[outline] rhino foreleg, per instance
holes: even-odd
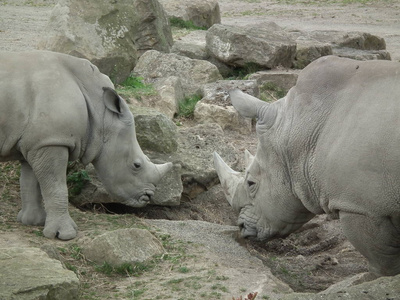
[[[369,263],[369,271],[379,276],[388,276],[395,275],[400,273],[400,228],[397,227],[399,219],[394,221],[389,217],[379,217],[375,218],[358,214],[340,212],[340,218],[344,233],[349,240],[355,247],[358,251],[366,257]]]
[[[22,204],[22,208],[17,217],[18,221],[26,225],[45,225],[46,214],[44,208],[42,204],[42,197],[39,184],[33,171],[29,164],[25,161],[21,161],[21,165],[20,188],[20,192]]]
[[[67,148],[63,147],[45,147],[33,152],[29,152],[27,159],[35,174],[40,187],[41,193],[43,197],[46,214],[45,226],[43,232],[44,236],[51,238],[58,238],[63,240],[67,240],[76,237],[76,233],[77,227],[75,223],[71,218],[68,211],[68,193],[66,181],[66,172],[69,154]]]

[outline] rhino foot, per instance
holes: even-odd
[[[68,214],[60,217],[54,218],[47,218],[46,221],[45,227],[43,231],[44,236],[48,238],[57,238],[63,240],[69,240],[75,238],[77,234],[77,226],[70,216]]]
[[[17,221],[18,221],[25,225],[42,226],[45,224],[46,216],[46,214],[43,208],[37,208],[33,209],[21,209],[17,216]]]

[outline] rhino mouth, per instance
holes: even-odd
[[[240,237],[243,238],[259,241],[265,241],[269,240],[273,238],[271,233],[270,232],[269,228],[264,228],[258,227],[254,224],[250,224],[244,220],[243,219],[239,219],[238,224],[240,233]]]
[[[141,193],[129,199],[125,204],[132,207],[143,207],[149,204],[151,200],[154,195],[154,191],[150,190],[146,190]]]
[[[256,228],[249,226],[243,221],[239,221],[238,223],[240,234],[240,235],[242,238],[246,238],[253,239],[257,237],[257,232]]]

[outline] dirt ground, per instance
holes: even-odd
[[[272,21],[285,28],[296,30],[323,30],[328,29],[352,31],[364,31],[384,37],[393,60],[400,60],[400,2],[393,0],[368,1],[364,0],[312,0],[278,0],[274,1],[254,0],[219,0],[223,24],[239,25],[254,24],[267,21]],[[325,289],[332,284],[345,278],[367,270],[367,265],[365,260],[344,237],[337,220],[329,220],[324,216],[318,216],[297,232],[284,239],[279,239],[265,243],[243,240],[237,240],[255,256],[261,259],[272,271],[275,276],[288,283],[293,290],[300,292],[308,291],[317,292]],[[21,51],[35,48],[40,36],[45,34],[44,27],[49,16],[54,1],[0,1],[0,50]],[[202,220],[219,224],[234,225],[235,217],[217,185],[212,191],[194,199],[184,199],[180,207],[167,208],[153,207],[143,209],[129,210],[119,207],[93,207],[97,214],[108,210],[129,212],[141,218],[179,220]],[[18,195],[18,171],[14,164],[0,164],[0,194],[3,203],[0,215],[1,231],[21,231],[25,234],[39,232],[40,228],[20,228],[14,221],[19,208]],[[88,217],[91,212],[77,212],[76,213],[84,227],[100,220]],[[231,133],[232,142],[242,141],[242,148],[247,147],[240,136]],[[253,139],[248,147],[254,149],[255,140]],[[40,243],[36,238],[34,242]]]

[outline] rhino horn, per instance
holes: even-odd
[[[244,117],[252,118],[259,117],[260,109],[265,106],[268,106],[269,104],[257,98],[245,93],[238,89],[236,89],[229,92],[232,104],[239,113]]]
[[[230,98],[233,106],[238,111],[241,116],[251,118],[257,118],[257,128],[261,130],[269,129],[274,123],[276,119],[277,114],[277,110],[276,106],[267,103],[255,97],[245,93],[238,89],[234,89],[236,90],[229,91]]]
[[[217,172],[220,181],[224,191],[226,197],[231,206],[233,205],[233,198],[237,187],[241,179],[241,174],[231,169],[223,160],[218,153],[214,152],[214,166]]]
[[[161,164],[155,164],[156,170],[157,170],[160,177],[158,178],[160,179],[166,175],[172,168],[172,166],[173,166],[171,162],[167,162],[169,163]]]
[[[245,164],[248,168],[251,165],[254,160],[254,156],[246,149],[245,150]]]

